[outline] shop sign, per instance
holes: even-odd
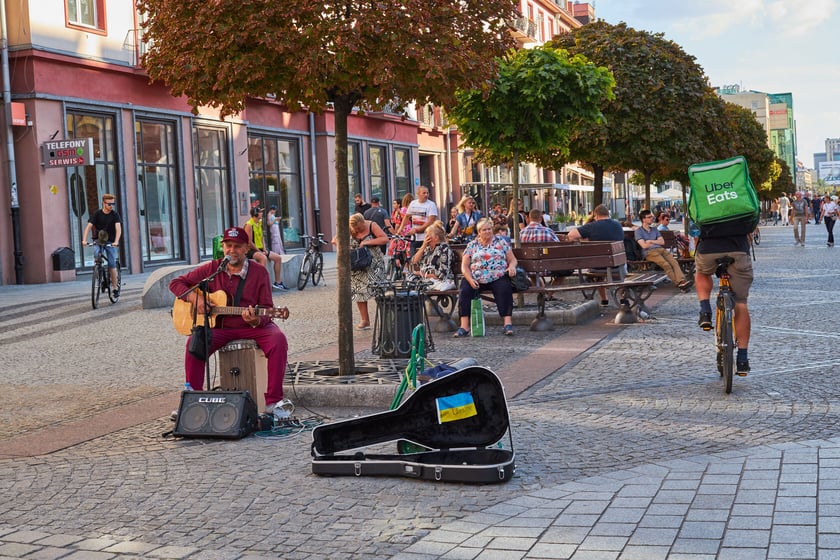
[[[90,165],[93,165],[93,137],[85,138],[56,141],[50,141],[42,143],[42,165],[47,168]]]

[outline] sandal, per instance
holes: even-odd
[[[515,333],[514,332],[512,325],[505,325],[503,329],[503,334],[507,336],[511,336]]]
[[[458,328],[456,332],[454,333],[453,337],[456,338],[466,337],[469,336],[469,332],[463,328]]]
[[[370,328],[369,322],[368,324],[362,323],[360,323],[360,324],[356,326],[356,329],[360,331],[363,331],[370,330],[371,326]]]

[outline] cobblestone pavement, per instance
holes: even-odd
[[[736,379],[732,395],[724,395],[714,364],[711,335],[696,328],[696,296],[678,293],[656,305],[654,321],[617,328],[602,316],[591,323],[605,332],[600,342],[508,402],[518,466],[514,480],[501,486],[443,485],[409,479],[318,477],[311,474],[308,433],[284,438],[248,438],[238,441],[176,441],[159,437],[172,423],[164,418],[122,430],[46,455],[0,460],[0,558],[475,558],[840,558],[840,442],[836,425],[838,369],[836,316],[840,255],[825,246],[825,229],[811,225],[806,248],[794,248],[791,228],[763,227],[751,300],[753,327],[750,377]],[[127,285],[125,301],[93,311],[81,295],[58,297],[59,287],[0,287],[3,363],[2,440],[122,403],[172,393],[180,379],[183,339],[173,338],[166,311],[140,311],[139,286]],[[565,327],[551,333],[518,332],[512,340],[499,336],[480,341],[440,338],[435,358],[474,356],[498,372],[540,347],[575,345],[578,327]],[[319,312],[333,286],[279,296],[294,312],[284,326],[294,352],[312,352],[336,334]],[[352,412],[332,409],[328,414],[339,418]]]

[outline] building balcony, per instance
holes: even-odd
[[[528,43],[537,42],[537,27],[536,22],[526,17],[522,17],[514,19],[510,22],[511,32],[514,38],[521,43]]]

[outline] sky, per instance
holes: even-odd
[[[687,54],[694,56],[713,86],[738,84],[742,90],[752,90],[770,93],[792,93],[797,143],[797,158],[809,168],[814,168],[813,153],[825,152],[825,138],[840,138],[840,63],[833,42],[840,38],[840,0],[588,0],[594,5],[596,17],[614,25],[622,21],[635,29],[658,33],[680,45]]]

